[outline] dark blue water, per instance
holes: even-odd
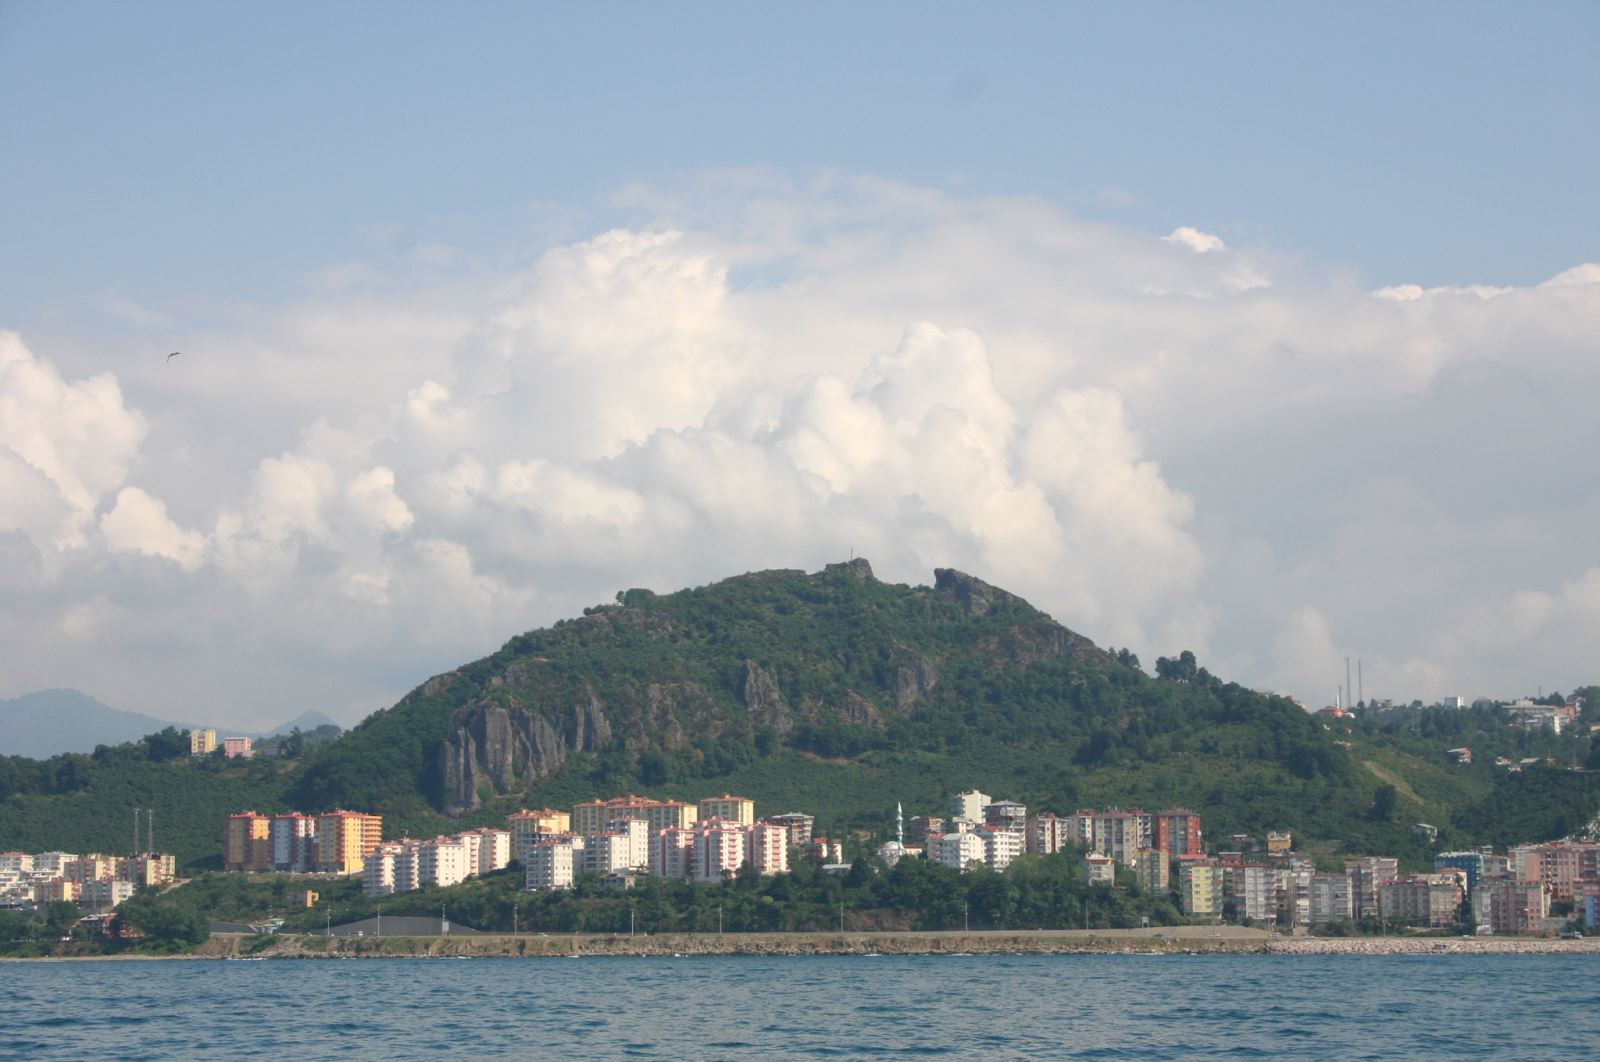
[[[1371,1058],[1448,1057],[1552,1059],[1600,1056],[1600,967],[1592,956],[1319,957],[1315,956],[936,957],[268,961],[0,963],[0,1054],[32,1058],[116,1058],[421,1056],[715,1059],[932,1055],[981,1059],[1262,1057]]]

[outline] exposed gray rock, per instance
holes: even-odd
[[[775,681],[768,672],[752,661],[746,659],[743,663],[739,689],[740,700],[745,707],[754,726],[770,728],[781,736],[790,733],[794,728],[794,720]]]
[[[919,701],[937,687],[940,677],[937,669],[931,661],[903,646],[896,646],[890,663],[889,687],[897,709],[903,714],[915,708]]]

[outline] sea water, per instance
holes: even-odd
[[[1553,1059],[1600,1057],[1600,964],[1587,956],[1098,956],[422,959],[279,961],[113,961],[0,963],[0,1054],[27,1058],[374,1057],[728,1059],[932,1055],[979,1059],[1264,1057],[1338,1059],[1445,1057]]]

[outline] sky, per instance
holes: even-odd
[[[1331,704],[1351,656],[1371,697],[1513,696],[1595,682],[1600,629],[1600,180],[1592,101],[1600,97],[1600,8],[1593,4],[1105,5],[741,5],[57,4],[0,0],[0,697],[70,685],[118,707],[248,728],[317,709],[349,724],[441,672],[634,586],[670,591],[742,572],[869,557],[879,578],[922,585],[950,565],[1014,591],[1095,641],[1154,657],[1189,649],[1223,677]]]

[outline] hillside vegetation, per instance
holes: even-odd
[[[635,588],[577,618],[517,636],[492,655],[435,678],[325,747],[304,747],[298,760],[221,764],[167,755],[157,740],[48,761],[0,760],[0,847],[124,848],[133,805],[156,807],[158,829],[187,864],[215,859],[226,812],[347,807],[384,813],[388,837],[498,821],[519,806],[562,805],[628,791],[693,800],[727,790],[754,798],[762,814],[802,809],[817,814],[819,832],[884,836],[898,801],[912,814],[942,812],[950,792],[973,787],[1038,808],[1188,805],[1203,813],[1210,838],[1288,828],[1317,851],[1386,852],[1418,864],[1434,849],[1410,830],[1419,820],[1441,827],[1440,844],[1539,839],[1579,829],[1600,803],[1600,773],[1562,770],[1586,754],[1586,741],[1506,732],[1503,718],[1399,712],[1329,725],[1283,698],[1263,695],[1210,675],[1187,651],[1155,662],[1153,678],[1128,651],[1103,650],[1013,595],[957,571],[939,570],[931,587],[884,583],[859,559],[814,573],[769,570],[665,595]],[[1457,769],[1443,754],[1464,732],[1487,749],[1554,757],[1561,765],[1510,776],[1484,763]]]

